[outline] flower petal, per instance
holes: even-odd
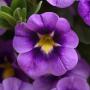
[[[54,49],[51,54],[49,58],[51,59],[49,61],[48,59],[49,72],[54,75],[57,76],[63,75],[67,70],[64,65],[61,59],[60,58],[59,54],[60,50],[59,52],[60,48],[58,47],[54,48]]]
[[[58,17],[56,13],[48,12],[41,14],[42,20],[44,24],[44,26],[45,28],[50,30],[54,30],[59,17]]]
[[[90,90],[89,86],[86,80],[82,78],[78,77],[68,77],[61,79],[58,83],[56,88],[58,89],[56,90],[68,90],[66,89],[71,90]]]
[[[35,14],[30,17],[27,23],[27,27],[31,30],[37,32],[42,32],[43,31],[44,32],[49,30],[47,29],[52,30],[54,30],[56,23],[58,19],[58,17],[55,13],[49,12],[47,12],[42,14],[38,15],[40,14]]]
[[[68,7],[73,4],[75,0],[46,0],[52,5],[60,8],[64,8]]]
[[[35,32],[39,31],[39,30],[43,29],[44,26],[42,20],[41,15],[37,14],[32,14],[34,15],[30,16],[27,22],[27,24],[26,24],[29,29]]]
[[[3,87],[1,83],[0,86],[0,90],[3,90]]]
[[[42,52],[40,48],[36,48],[29,52],[22,54],[19,55],[18,60],[18,64],[20,65],[21,69],[25,71],[29,76],[36,76],[34,77],[38,76],[41,76],[47,74],[52,74],[56,76],[59,76],[64,74],[67,70],[72,70],[70,69],[74,68],[77,63],[78,59],[77,55],[74,49],[68,48],[62,48],[58,47],[60,48],[56,48],[48,55]]]
[[[24,72],[28,74],[30,76],[36,77],[42,75],[46,74],[48,72],[47,65],[45,61],[46,60],[42,60],[42,54],[40,53],[40,49],[36,48],[34,49],[29,52],[21,54],[18,56],[18,61],[17,59],[19,66],[20,64],[21,69],[25,71]]]
[[[58,48],[49,55],[44,54],[39,48],[35,49],[34,49],[30,52],[19,55],[18,60],[18,62],[20,66],[22,69],[23,70],[29,75],[32,76],[36,76],[34,77],[38,76],[41,76],[47,74],[52,74],[56,76],[62,75],[67,71],[60,59],[58,55]]]
[[[78,60],[78,56],[75,50],[70,48],[63,48],[61,47],[59,51],[60,51],[59,55],[60,53],[60,58],[64,66],[67,70],[70,70],[74,68],[77,64]]]
[[[71,29],[71,27],[68,21],[66,20],[68,19],[62,18],[58,18],[58,20],[56,24],[56,30],[61,33],[64,32],[70,31]]]
[[[36,34],[33,32],[27,29],[23,23],[19,24],[16,26],[16,35],[13,40],[13,46],[17,52],[22,53],[29,51],[34,47],[37,42],[39,38],[38,38],[37,34]]]
[[[70,70],[72,71],[68,73],[71,75],[75,75],[74,74],[82,77],[86,79],[90,76],[90,67],[88,63],[82,58],[79,56],[79,60],[77,65],[76,66],[73,70]]]
[[[79,39],[76,33],[72,31],[69,32],[61,36],[61,45],[66,47],[75,48],[78,46],[79,40]]]
[[[54,36],[54,40],[62,46],[62,47],[75,48],[78,46],[79,40],[78,35],[77,37],[76,33],[71,30],[69,32],[63,33],[57,32],[59,33],[54,33],[57,35]]]
[[[2,82],[4,90],[32,90],[32,85],[28,83],[22,81],[15,78],[8,78],[4,80],[3,79],[3,84]]]

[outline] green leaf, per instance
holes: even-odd
[[[83,55],[83,59],[84,57],[86,61],[87,60],[90,64],[90,45],[88,43],[88,45],[83,43],[79,43],[78,49],[81,55],[82,57]]]
[[[0,28],[6,29],[4,30],[10,29],[10,26],[7,21],[1,18],[0,19]]]
[[[9,14],[12,15],[12,11],[13,12],[11,8],[7,6],[2,6],[0,9],[0,10]]]
[[[21,10],[22,9],[18,8],[13,12],[13,15],[16,19],[18,21],[22,21]]]
[[[31,14],[38,13],[41,8],[41,6],[43,1],[40,0],[39,2],[36,0],[27,0],[27,4],[28,8],[27,7],[28,11],[27,9],[28,13],[27,15],[30,16]]]
[[[81,24],[81,26],[77,24],[75,27],[75,30],[79,37],[80,41],[86,44],[90,44],[90,26],[89,28],[85,27],[84,28]]]
[[[36,7],[35,6],[35,10],[34,13],[38,13],[40,9],[43,2],[44,1],[40,1]]]
[[[26,1],[27,0],[12,0],[11,7],[14,11],[16,8],[27,8]]]
[[[16,19],[14,17],[7,13],[0,10],[0,18],[4,19],[5,20],[12,26],[14,26],[16,23]]]
[[[22,20],[25,21],[26,21],[27,13],[27,9],[25,8],[23,8],[21,13],[22,17]]]
[[[18,20],[16,21],[21,22],[26,21],[26,8],[20,9],[22,8],[18,8],[14,11],[13,16]]]

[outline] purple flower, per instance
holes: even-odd
[[[79,14],[83,19],[86,24],[90,26],[90,1],[88,0],[81,0],[79,3],[78,8],[78,12]]]
[[[79,61],[76,67],[72,70],[68,72],[64,75],[60,77],[59,75],[59,77],[51,76],[44,76],[39,78],[35,80],[33,84],[34,90],[37,90],[35,89],[40,90],[90,90],[89,86],[87,82],[87,80],[90,75],[90,69],[89,71],[90,67],[89,65],[88,67],[88,64],[83,60],[79,57],[80,60]]]
[[[1,85],[0,83],[0,90],[33,90],[33,88],[31,84],[26,82],[24,82],[16,78],[13,77],[9,77],[11,78],[8,78],[4,80],[3,81]]]
[[[51,5],[61,8],[65,8],[70,6],[76,1],[74,0],[47,0]]]
[[[54,13],[50,12],[45,12],[47,13],[39,14],[34,14],[31,16],[27,22],[28,23],[23,23],[17,24],[16,29],[15,35],[13,43],[13,45],[16,50],[19,54],[18,59],[17,58],[18,63],[24,72],[25,72],[30,76],[39,76],[47,74],[52,74],[58,76],[63,74],[67,71],[70,70],[76,66],[78,59],[77,53],[76,52],[74,48],[76,48],[78,44],[79,41],[77,35],[71,29],[69,22],[64,18],[58,16]]]

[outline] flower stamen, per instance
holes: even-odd
[[[52,34],[48,35],[50,34],[42,35],[39,34],[40,38],[39,42],[34,46],[39,47],[41,47],[41,50],[45,52],[46,54],[50,53],[53,49],[53,46],[55,46],[55,44],[54,40],[53,40],[51,35],[54,34],[53,32]]]

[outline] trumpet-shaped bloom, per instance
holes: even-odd
[[[71,6],[74,2],[76,0],[47,0],[51,5],[61,8],[65,8]]]
[[[78,8],[78,12],[79,14],[82,18],[86,24],[90,26],[90,1],[88,0],[81,0],[79,3]]]
[[[22,69],[26,73],[30,76],[39,76],[47,74],[52,74],[56,76],[63,75],[66,71],[70,70],[76,66],[78,59],[77,53],[76,53],[75,49],[77,46],[79,41],[77,35],[71,29],[69,22],[64,18],[58,16],[54,13],[50,12],[45,12],[47,13],[39,14],[34,14],[28,19],[27,23],[21,23],[17,24],[16,29],[15,36],[13,41],[13,45],[16,50],[19,54],[18,59],[17,58],[18,63]]]

